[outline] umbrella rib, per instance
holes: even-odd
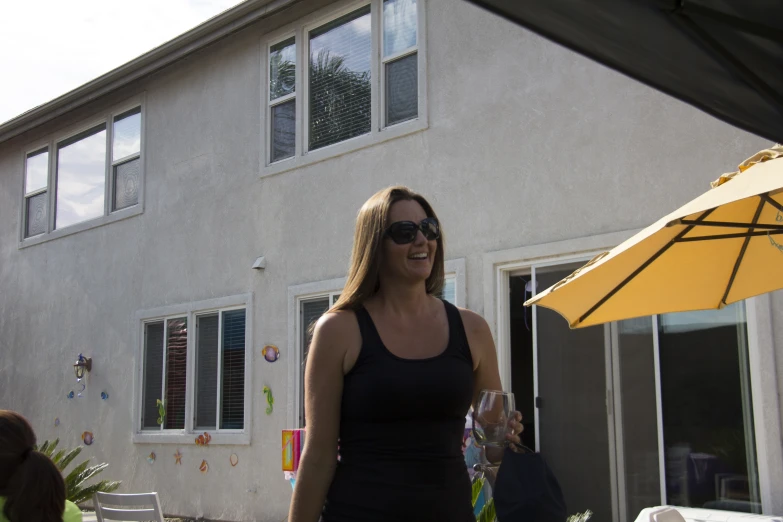
[[[580,317],[576,324],[582,323],[601,306],[629,283],[634,278],[651,264],[684,236],[693,229],[695,225],[688,225],[671,240],[661,248],[647,260],[616,286]],[[705,210],[695,221],[700,222],[710,215],[716,208]]]
[[[759,236],[776,235],[783,234],[783,230],[765,230],[761,231],[714,235],[698,236],[672,240],[677,243],[683,243],[704,241],[711,240],[731,239],[742,238],[750,238]]]
[[[760,194],[760,197],[767,203],[774,207],[778,210],[782,212],[783,212],[783,205],[775,200],[770,196],[768,192],[766,193]]]
[[[766,82],[757,75],[701,27],[685,14],[678,13],[671,17],[685,32],[694,38],[723,65],[740,79],[746,82],[757,91],[760,96],[772,104],[779,114],[783,109],[783,98]]]
[[[698,222],[691,220],[683,220],[678,220],[677,224],[699,226],[733,228],[753,228],[775,230],[783,230],[783,225],[767,224],[741,223],[742,222],[722,222],[716,221],[702,222]]]
[[[702,16],[723,24],[731,28],[737,28],[748,33],[777,42],[783,40],[783,32],[771,27],[751,22],[747,20],[735,16],[722,13],[713,9],[707,8],[688,2],[687,4],[683,2],[678,12],[688,15]]]
[[[726,300],[732,287],[750,241],[752,236],[749,236],[744,239],[741,249],[737,258],[725,291],[720,302],[726,305]],[[764,206],[765,202],[764,198],[760,198],[760,200],[752,221],[752,225],[756,225]],[[753,232],[753,227],[749,227],[748,233]]]

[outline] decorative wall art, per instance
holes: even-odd
[[[156,458],[156,454],[153,452],[151,452],[147,457],[147,461],[151,464],[155,462]]]
[[[58,427],[60,425],[60,421],[59,417],[57,417],[54,419],[54,423],[55,427]]]
[[[305,430],[301,429],[286,429],[282,431],[282,471],[287,472],[297,472],[302,451],[304,446],[305,434]]]
[[[181,453],[179,449],[178,448],[176,452],[174,455],[175,460],[175,464],[180,465],[182,464],[181,461],[183,455]]]
[[[262,352],[266,361],[272,363],[278,360],[280,355],[279,350],[275,345],[266,345],[262,350]]]
[[[101,399],[105,401],[106,400],[109,398],[109,394],[105,391],[102,391],[101,394]]]
[[[266,396],[268,405],[266,409],[266,414],[270,416],[273,411],[273,409],[274,399],[271,390],[268,386],[264,386],[263,388],[263,392]]]
[[[238,463],[238,456],[234,453],[232,453],[229,458],[230,463],[232,467],[235,467]]]
[[[84,444],[88,446],[93,444],[94,440],[94,437],[92,432],[88,431],[84,431],[81,436],[82,439]]]
[[[73,399],[75,395],[74,391],[72,390],[67,394],[67,398],[69,399]]]
[[[208,464],[206,460],[202,460],[202,462],[199,467],[199,469],[203,474],[207,473],[209,468]]]
[[[211,436],[208,432],[204,432],[204,433],[196,437],[195,440],[196,445],[200,446],[204,446],[208,445],[211,440]]]

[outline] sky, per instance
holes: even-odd
[[[240,2],[236,0],[85,0],[5,0],[0,3],[0,68],[3,79],[0,83],[0,122],[4,122],[26,111],[51,100],[135,58],[194,27]]]

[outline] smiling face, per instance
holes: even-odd
[[[415,240],[408,244],[398,244],[388,237],[384,237],[381,270],[382,275],[386,277],[416,283],[425,281],[431,274],[437,248],[437,240],[428,241],[421,231],[417,231]],[[426,211],[418,202],[411,200],[403,200],[395,203],[390,207],[388,223],[392,224],[401,221],[411,221],[417,224],[428,217]]]

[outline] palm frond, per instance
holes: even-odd
[[[79,487],[74,491],[69,493],[69,500],[72,502],[77,504],[84,501],[91,499],[96,492],[102,492],[109,493],[117,490],[122,483],[118,481],[112,481],[104,480],[95,484],[84,487]]]
[[[476,503],[485,484],[485,478],[481,477],[475,477],[472,483],[472,504],[475,508]]]
[[[60,461],[56,463],[61,472],[64,472],[68,465],[80,454],[82,450],[82,446],[77,446],[69,451],[62,457]]]
[[[479,514],[477,518],[477,522],[495,522],[496,518],[496,513],[494,503],[494,499],[490,499],[484,506]]]
[[[97,492],[111,492],[116,490],[122,485],[120,481],[103,480],[91,485],[86,485],[87,482],[108,467],[107,462],[91,466],[89,459],[82,462],[65,475],[65,470],[81,452],[84,447],[78,446],[70,450],[62,449],[54,453],[59,443],[59,438],[52,441],[44,441],[36,450],[47,455],[53,461],[64,476],[66,491],[66,499],[74,503],[79,503],[90,499]]]

